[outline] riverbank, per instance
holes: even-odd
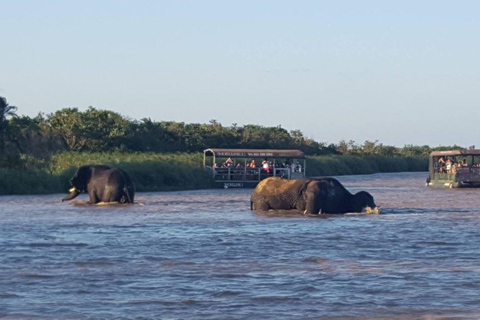
[[[369,174],[387,172],[409,172],[428,171],[428,157],[399,157],[377,156],[372,155],[368,156],[356,156],[345,155],[341,156],[311,156],[307,157],[307,175],[311,177],[322,176],[344,175],[365,174]]]
[[[53,156],[48,163],[21,169],[0,168],[0,195],[23,194],[42,194],[65,193],[69,188],[69,180],[74,174],[78,167],[87,164],[106,164],[123,169],[132,177],[138,192],[207,189],[213,187],[212,176],[202,169],[203,153],[123,153],[119,152],[109,153],[87,153],[65,152]],[[312,156],[307,158],[307,176],[328,176],[335,175],[368,174],[382,172],[426,171],[428,167],[428,159],[424,157],[342,156]]]

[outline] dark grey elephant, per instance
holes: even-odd
[[[134,185],[127,173],[123,170],[117,169],[104,165],[90,165],[80,167],[74,176],[70,181],[72,187],[69,195],[65,197],[62,201],[67,201],[75,198],[81,193],[86,191],[89,195],[89,203],[94,204],[101,202],[109,202],[130,203],[134,203]]]
[[[320,213],[335,214],[366,211],[370,213],[379,213],[373,198],[368,192],[362,191],[353,195],[337,180],[333,178],[302,179],[298,180],[288,180],[275,177],[271,177],[261,181],[254,190],[251,196],[251,209],[263,211],[284,209],[283,210],[295,209],[303,211],[308,214],[316,214]]]

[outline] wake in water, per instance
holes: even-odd
[[[139,206],[143,206],[146,204],[139,202],[131,203],[123,204],[125,203],[115,202],[101,202],[94,204],[92,204],[87,201],[76,200],[72,200],[67,204],[77,207],[101,207],[105,206],[112,207],[124,207]]]

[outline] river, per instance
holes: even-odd
[[[80,196],[76,202],[61,203],[62,195],[22,196],[0,196],[0,317],[16,319],[33,318],[78,319],[121,318],[194,319],[269,319],[409,317],[422,318],[439,317],[480,318],[480,189],[430,189],[425,187],[426,173],[396,173],[337,177],[352,193],[363,189],[370,192],[381,209],[381,215],[359,214],[315,217],[286,212],[261,214],[249,210],[250,189],[206,190],[171,192],[138,193],[135,206],[93,206],[85,204],[87,196]]]

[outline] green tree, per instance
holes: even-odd
[[[341,140],[338,144],[337,147],[337,151],[341,154],[346,155],[350,155],[359,154],[361,149],[361,147],[353,140],[349,140],[347,143],[345,140]]]
[[[42,113],[33,118],[26,116],[15,117],[10,119],[8,125],[6,135],[9,142],[14,145],[19,153],[33,156],[37,158],[48,158],[53,153],[66,150],[66,147],[61,138],[60,135],[56,134],[47,123]]]
[[[426,145],[422,146],[408,145],[404,145],[404,147],[399,150],[399,153],[403,156],[428,156],[429,154],[432,150],[429,146]]]
[[[7,118],[12,117],[16,117],[17,115],[16,116],[17,107],[9,105],[7,102],[6,98],[2,97],[0,97],[0,157],[3,157],[5,154],[5,136],[7,129],[8,125]]]
[[[149,118],[145,118],[140,121],[135,121],[130,124],[129,134],[127,138],[127,146],[128,150],[134,151],[145,152],[163,152],[168,151],[168,147],[165,141],[165,131],[161,124],[161,123],[153,121]]]
[[[83,123],[82,116],[78,109],[79,108],[66,108],[59,110],[54,113],[47,116],[47,120],[53,130],[57,132],[61,136],[68,148],[68,150],[82,150],[86,146],[87,142],[82,129]]]
[[[69,150],[76,151],[110,151],[123,148],[129,131],[131,123],[119,114],[115,112],[104,110],[99,110],[90,106],[85,112],[81,112],[76,108],[66,108],[49,115],[47,118],[48,122],[53,129],[60,134]]]
[[[131,122],[118,113],[106,110],[101,110],[91,107],[89,107],[83,114],[84,128],[88,145],[88,151],[110,151],[118,149],[125,149],[125,140],[129,130]]]

